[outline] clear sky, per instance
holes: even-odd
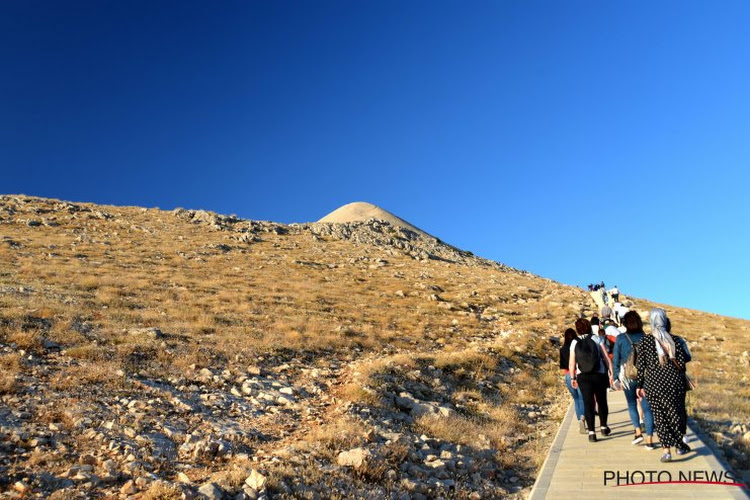
[[[373,202],[450,243],[486,257],[566,283],[582,285],[602,279],[626,293],[676,305],[750,319],[750,3],[744,0],[702,1],[356,1],[62,1],[4,0],[0,5],[0,192],[123,205],[200,208],[252,218],[288,222],[313,221],[351,200]]]

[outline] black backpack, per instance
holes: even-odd
[[[600,365],[600,347],[593,339],[591,335],[587,335],[581,339],[576,343],[575,352],[576,362],[581,372],[585,374],[598,372]]]

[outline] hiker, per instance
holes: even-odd
[[[571,344],[569,371],[577,375],[571,385],[575,388],[580,387],[584,404],[584,413],[588,431],[588,438],[590,442],[597,442],[595,427],[595,404],[597,404],[600,423],[600,430],[603,436],[608,436],[611,431],[607,424],[608,415],[607,388],[612,381],[612,367],[611,362],[601,346],[593,340],[593,333],[590,322],[584,318],[579,318],[575,324],[576,331],[580,338]]]
[[[638,401],[636,381],[626,376],[626,363],[634,363],[637,358],[637,347],[645,335],[642,320],[639,314],[634,311],[630,311],[623,317],[623,323],[626,328],[626,332],[618,336],[614,347],[613,366],[615,383],[623,390],[627,403],[629,415],[634,428],[634,438],[631,444],[636,445],[644,440],[640,424],[641,418],[638,409]],[[646,443],[645,447],[651,451],[657,447],[653,442],[654,421],[651,409],[646,399],[640,399],[643,416],[643,421],[645,425]],[[635,358],[630,359],[630,354],[635,351]]]
[[[560,350],[560,369],[563,371],[565,384],[573,399],[576,418],[579,423],[579,432],[585,433],[584,409],[582,395],[580,389],[572,387],[572,379],[570,371],[570,360],[571,344],[578,338],[574,329],[568,328],[564,334],[564,342]]]
[[[596,313],[595,312],[590,321],[590,326],[591,324],[593,334],[597,336],[599,328],[600,324],[600,321]]]
[[[651,335],[644,336],[639,345],[636,363],[638,375],[637,384],[639,397],[645,397],[652,410],[656,430],[662,446],[667,450],[661,458],[661,462],[672,462],[671,448],[676,448],[677,455],[682,455],[692,450],[682,440],[686,426],[685,394],[686,390],[685,367],[686,354],[680,342],[666,330],[666,314],[663,309],[654,308],[650,311]]]
[[[607,351],[611,360],[613,357],[613,351],[616,340],[620,333],[612,319],[606,319],[603,325],[602,331],[600,331],[600,335],[602,332],[606,340]]]
[[[619,302],[615,302],[613,308],[614,316],[618,323],[622,324],[622,319],[629,310],[626,306]]]
[[[620,293],[618,288],[616,284],[612,289],[610,289],[609,293],[615,303],[619,301],[619,293]]]
[[[611,350],[611,345],[607,337],[605,332],[607,323],[606,322],[600,326],[596,334],[596,338],[595,339],[598,344],[602,347],[609,357]]]
[[[603,307],[601,312],[603,321],[609,319],[611,319],[613,311],[611,307],[605,304]]]

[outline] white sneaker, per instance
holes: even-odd
[[[687,434],[685,434],[682,439],[682,442],[687,445],[689,442],[689,440]]]

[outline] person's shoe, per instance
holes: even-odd
[[[682,439],[682,442],[688,445],[689,441],[688,435],[686,434],[685,434]]]
[[[588,440],[591,442],[597,442],[597,438],[595,433],[589,433],[588,436]]]
[[[660,461],[664,463],[673,461],[672,460],[672,455],[669,453],[665,453],[660,459]]]
[[[644,447],[645,449],[651,451],[660,448],[660,444],[656,443],[647,443]]]
[[[581,418],[579,421],[579,433],[582,434],[586,434],[587,431],[586,426],[585,417],[581,417]]]
[[[607,426],[602,426],[600,432],[601,432],[603,436],[609,436],[611,432],[610,428]]]
[[[677,445],[677,452],[676,450],[677,455],[683,455],[692,451],[690,447],[683,443],[681,443]]]
[[[644,438],[642,434],[636,434],[632,442],[633,445],[636,445],[640,443],[644,440]]]

